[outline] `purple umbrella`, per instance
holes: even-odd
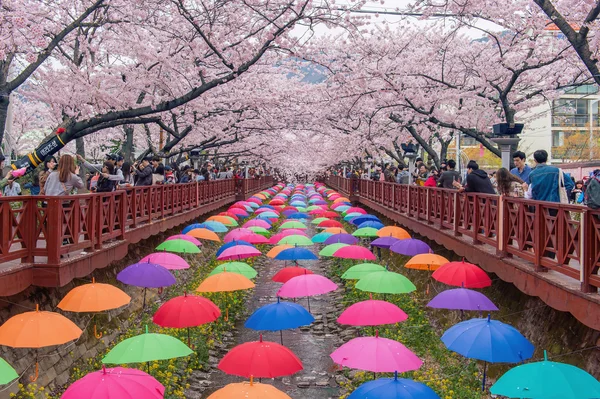
[[[327,202],[323,200],[318,200],[313,203],[316,205],[327,205]]]
[[[409,256],[414,256],[420,254],[432,253],[433,252],[429,246],[424,242],[420,240],[414,239],[403,239],[388,248],[393,252]]]
[[[125,284],[144,288],[144,301],[143,305],[145,308],[146,288],[160,288],[170,286],[176,283],[176,280],[169,270],[159,264],[141,262],[131,265],[119,272],[116,279]]]
[[[356,244],[360,241],[359,240],[358,238],[350,234],[346,234],[342,233],[343,234],[335,234],[327,238],[324,242],[325,245],[341,243],[347,244],[351,245]]]
[[[496,311],[499,309],[483,294],[473,290],[461,288],[442,291],[427,304],[428,307],[440,309],[479,311]]]
[[[400,240],[394,237],[388,236],[384,237],[382,237],[378,238],[371,242],[371,246],[383,248],[388,249],[394,244],[400,241]]]
[[[297,211],[293,210],[290,209],[290,210],[283,211],[282,214],[287,218],[291,215],[295,213],[297,213]]]

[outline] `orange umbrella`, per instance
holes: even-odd
[[[335,198],[334,203],[345,202],[350,202],[350,200],[348,198],[344,197],[340,197],[336,199]]]
[[[335,234],[347,234],[347,231],[342,228],[336,227],[331,227],[323,230],[325,232]]]
[[[295,246],[287,244],[281,244],[283,245],[278,245],[274,247],[270,250],[268,252],[266,255],[267,257],[274,258],[282,251],[286,249],[292,248]]]
[[[223,272],[207,277],[199,286],[196,290],[198,292],[229,292],[254,288],[255,284],[248,278],[240,274],[223,271]],[[227,306],[225,320],[228,320],[228,310],[229,306]]]
[[[212,241],[221,242],[221,241],[217,234],[214,232],[205,228],[197,228],[185,233],[188,235],[195,238],[208,240]]]
[[[266,198],[266,196],[262,194],[258,193],[256,194],[253,195],[253,196],[260,199],[265,200]]]
[[[230,384],[220,389],[209,396],[208,399],[234,399],[238,398],[253,399],[290,399],[292,398],[285,393],[268,384],[254,383],[252,377],[250,382],[235,383]]]
[[[61,301],[57,307],[65,311],[78,312],[100,312],[121,307],[129,303],[131,299],[125,292],[109,284],[96,283],[94,278],[91,284],[86,284],[72,289]],[[98,339],[102,337],[102,334],[98,334],[96,330],[96,325],[94,325],[94,334]]]
[[[380,237],[391,237],[389,236],[399,239],[410,239],[411,237],[409,233],[405,230],[402,228],[395,226],[387,226],[378,230],[377,235]]]
[[[79,338],[82,334],[82,330],[70,320],[56,312],[39,311],[39,305],[36,305],[36,310],[16,315],[12,317],[0,326],[0,345],[16,348],[32,348],[37,349],[48,346],[61,345]],[[37,380],[39,373],[39,366],[36,353],[36,360],[35,375],[31,381]]]
[[[437,270],[441,266],[449,262],[447,259],[439,255],[434,254],[430,253],[431,254],[419,254],[411,258],[405,265],[405,267],[413,269],[433,271]]]
[[[238,225],[236,221],[234,219],[227,216],[217,215],[208,218],[207,221],[216,221],[221,223],[225,225],[226,226],[236,226]]]

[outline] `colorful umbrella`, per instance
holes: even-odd
[[[385,301],[369,299],[365,301],[359,302],[354,304],[349,307],[341,314],[337,320],[339,324],[358,326],[376,326],[386,324],[393,324],[405,321],[409,316],[397,306],[391,303]]]
[[[221,242],[221,240],[216,233],[208,229],[204,228],[198,228],[192,230],[185,234],[195,238],[208,240],[217,242]]]
[[[177,234],[179,235],[174,235],[167,238],[166,241],[171,240],[179,239],[183,240],[188,241],[197,246],[201,246],[203,244],[195,238],[189,235],[185,234]]]
[[[334,257],[346,259],[357,259],[372,260],[376,260],[375,255],[367,248],[356,245],[348,245],[337,250],[333,255]]]
[[[398,373],[395,372],[394,378],[383,378],[361,384],[355,391],[353,391],[347,399],[440,399],[440,397],[430,388],[427,385],[407,379],[398,379]]]
[[[270,234],[268,230],[265,228],[257,226],[252,226],[248,227],[251,231],[257,234],[259,234],[267,236]]]
[[[175,239],[173,240],[169,240],[162,243],[156,248],[156,250],[173,252],[180,253],[196,254],[201,252],[199,248],[191,242],[179,239]]]
[[[277,255],[276,255],[274,259],[277,260],[296,261],[301,260],[318,260],[318,257],[308,249],[299,247],[294,247],[292,248],[286,249],[282,251]]]
[[[18,373],[15,370],[15,369],[10,366],[4,359],[0,358],[0,385],[8,384],[9,383],[19,377]]]
[[[247,328],[262,331],[280,331],[281,337],[281,343],[283,346],[283,339],[282,330],[293,329],[303,326],[310,325],[315,319],[305,308],[298,304],[289,302],[281,302],[279,296],[276,303],[265,305],[255,311],[247,320],[244,325]]]
[[[254,279],[257,275],[257,271],[246,263],[242,262],[229,262],[220,265],[215,268],[209,275],[213,275],[224,272],[229,272],[241,274],[249,279]]]
[[[308,214],[300,212],[294,212],[296,213],[291,213],[288,215],[288,219],[307,219],[309,218]]]
[[[181,234],[185,235],[188,232],[196,228],[206,228],[203,223],[195,223],[187,226],[183,229]]]
[[[276,282],[285,283],[292,278],[306,274],[314,274],[312,271],[298,266],[289,266],[291,267],[286,267],[277,272],[272,278],[272,281]]]
[[[374,228],[377,230],[378,230],[384,227],[383,223],[381,223],[377,221],[367,221],[357,226],[359,229],[369,227]]]
[[[385,270],[383,271],[370,273],[359,280],[355,287],[363,291],[387,294],[397,294],[408,293],[416,290],[415,285],[407,278],[403,275]]]
[[[319,253],[320,256],[332,257],[335,252],[341,248],[348,246],[348,244],[340,243],[336,243],[334,244],[330,244],[324,247]]]
[[[348,214],[350,213],[354,213],[367,214],[367,211],[361,208],[357,207],[351,207],[344,211]]]
[[[115,364],[142,363],[157,360],[163,360],[180,357],[188,356],[194,352],[186,345],[178,339],[168,335],[155,333],[148,333],[148,328],[146,325],[146,333],[126,339],[118,344],[102,359],[102,363],[107,364]]]
[[[325,232],[322,232],[315,235],[311,238],[311,241],[314,243],[324,243],[324,241],[328,238],[333,235],[333,234]]]
[[[325,232],[331,233],[335,235],[340,234],[348,234],[346,230],[342,228],[336,227],[325,228],[327,229],[323,230]]]
[[[237,399],[235,398],[244,399],[293,399],[286,394],[270,385],[258,383],[254,383],[252,380],[248,383],[245,382],[241,383],[236,383],[230,384],[222,388],[210,395],[207,399]]]
[[[426,305],[431,308],[456,310],[481,311],[497,311],[498,309],[485,295],[479,292],[463,288],[458,288],[444,291],[440,293]]]
[[[244,275],[227,271],[208,276],[199,286],[196,290],[198,292],[229,292],[254,288],[255,284],[251,280],[244,276]]]
[[[342,228],[343,226],[340,222],[335,220],[328,219],[321,222],[317,225],[317,227],[322,228],[326,228],[335,227]]]
[[[217,256],[217,260],[238,260],[262,255],[262,253],[257,249],[251,246],[241,245],[237,245],[227,249]]]
[[[423,362],[412,352],[399,342],[389,339],[379,337],[378,332],[375,337],[364,337],[354,338],[334,351],[330,356],[335,363],[339,365],[351,368],[375,372],[405,372],[419,369]]]
[[[410,234],[404,229],[396,226],[387,226],[378,230],[378,236],[381,237],[393,237],[402,240],[411,238]]]
[[[306,225],[304,223],[297,221],[289,221],[284,223],[280,226],[280,230],[283,229],[291,229],[291,228],[303,230],[307,229]]]
[[[432,275],[434,279],[449,285],[468,288],[483,288],[491,286],[491,280],[487,274],[482,269],[475,265],[464,261],[464,259],[460,262],[450,262],[443,265],[435,271]]]
[[[232,226],[238,226],[238,224],[236,220],[228,216],[222,216],[216,215],[208,218],[207,221],[214,221],[222,223],[223,225],[231,227]]]
[[[255,245],[258,244],[264,244],[269,243],[269,239],[262,235],[252,232],[251,234],[247,234],[240,237],[242,241],[246,241],[250,243]]]
[[[267,252],[266,256],[270,258],[274,258],[282,251],[286,249],[294,248],[294,246],[292,245],[277,245]]]
[[[370,227],[363,227],[365,228],[360,228],[356,230],[352,233],[353,236],[358,237],[375,237],[379,236],[377,234],[378,230],[374,228]]]
[[[600,382],[595,378],[583,370],[568,364],[548,361],[546,351],[544,351],[544,360],[540,362],[529,363],[515,367],[504,374],[490,389],[491,394],[512,398],[530,398],[534,399],[541,398],[571,399],[600,398]]]
[[[167,252],[157,252],[146,256],[141,259],[139,263],[150,263],[157,264],[166,268],[170,270],[176,270],[187,269],[191,266],[182,258],[177,255]]]
[[[351,245],[356,244],[360,241],[359,240],[358,238],[350,234],[344,233],[338,234],[334,234],[327,239],[325,240],[324,244],[328,245],[330,244],[343,243]]]
[[[449,262],[447,259],[439,255],[429,253],[427,254],[419,254],[412,257],[405,265],[405,267],[413,269],[433,271],[437,270],[440,266],[445,264]]]
[[[206,228],[217,233],[223,233],[228,231],[228,229],[226,225],[220,222],[208,220],[204,222],[199,224],[194,228]],[[192,230],[193,229],[189,229],[188,231]],[[184,232],[184,234],[186,233],[188,232]]]
[[[227,233],[224,237],[223,241],[227,243],[234,241],[238,241],[240,240],[242,236],[246,235],[251,234],[254,232],[248,228],[235,228]]]
[[[224,244],[218,249],[215,255],[218,257],[219,256],[227,249],[238,245],[248,246],[254,248],[255,248],[254,245],[246,241],[240,240],[234,240],[236,241],[231,241]]]
[[[270,229],[272,227],[270,223],[268,221],[259,219],[253,219],[249,221],[245,223],[244,223],[243,227],[247,228],[254,227],[261,227],[266,229]]]
[[[341,278],[349,280],[359,280],[369,274],[374,272],[378,272],[385,271],[385,267],[377,264],[371,263],[364,263],[356,265],[351,267],[343,274]]]
[[[273,378],[295,374],[303,369],[302,363],[292,351],[285,347],[277,343],[273,342],[263,341],[261,333],[259,341],[249,342],[236,346],[229,351],[218,364],[219,369],[228,374],[244,377]]]
[[[314,244],[308,237],[300,235],[291,235],[289,236],[284,237],[276,244],[281,245],[285,245],[283,244],[298,246],[311,246]]]
[[[389,249],[393,252],[398,253],[402,255],[413,256],[420,254],[425,254],[433,252],[429,246],[424,242],[420,240],[406,238],[408,239],[402,239],[398,242],[392,245]]]
[[[290,298],[307,297],[308,301],[308,308],[310,312],[310,296],[320,295],[335,291],[338,287],[334,282],[323,276],[316,274],[304,274],[290,279],[277,291],[277,296]]]
[[[157,288],[166,287],[175,284],[176,280],[169,270],[162,266],[151,263],[137,263],[129,266],[116,275],[118,280],[125,284],[130,285],[147,288]]]
[[[350,224],[351,223],[357,226],[367,221],[376,221],[381,222],[381,221],[377,216],[368,214],[366,215],[360,215],[355,217],[350,220]]]
[[[141,398],[148,399],[160,399],[164,398],[165,387],[154,378],[145,372],[136,369],[116,367],[107,369],[103,366],[102,370],[90,373],[73,383],[62,395],[60,399],[137,399]]]
[[[312,223],[310,224],[314,224],[317,225],[323,221],[329,220],[328,218],[322,217],[318,217],[320,218],[316,218],[310,222]]]

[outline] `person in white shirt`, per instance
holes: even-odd
[[[4,196],[17,196],[21,194],[21,188],[19,184],[13,180],[8,180],[8,184],[5,186],[4,191]]]

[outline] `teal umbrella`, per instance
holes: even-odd
[[[10,382],[18,378],[18,374],[17,373],[4,359],[0,358],[0,385],[8,384]]]
[[[546,351],[544,351],[544,361],[525,364],[512,368],[501,377],[490,389],[492,394],[504,396],[509,398],[554,399],[581,399],[600,398],[600,382],[583,370],[568,364],[548,361]]]
[[[328,238],[334,234],[326,232],[322,232],[313,236],[311,240],[315,243],[322,243]]]
[[[355,212],[356,213],[351,213],[346,215],[344,218],[345,221],[349,221],[356,217],[363,216],[363,214]]]

